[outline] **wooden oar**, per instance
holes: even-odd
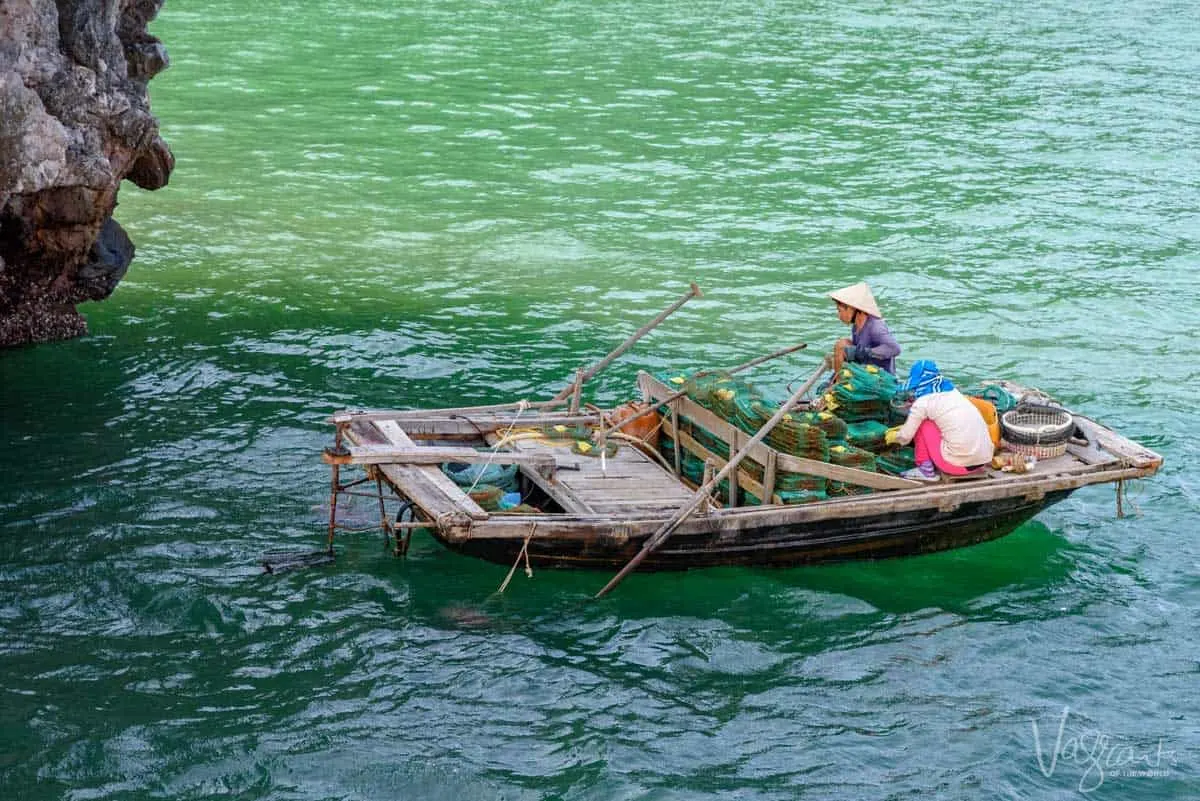
[[[640,551],[597,593],[596,598],[602,597],[612,590],[650,554],[655,550],[698,508],[704,503],[713,489],[732,472],[736,470],[741,461],[752,451],[789,412],[822,374],[818,373],[786,401],[779,409],[717,474],[697,490],[692,498],[667,522],[656,531],[645,543]],[[732,482],[730,492],[736,492],[736,482]]]
[[[610,433],[618,431],[626,425],[651,413],[660,407],[686,395],[689,390],[683,389],[669,396],[627,418],[623,419],[605,433]],[[807,343],[801,343],[780,350],[768,355],[761,356],[724,371],[730,375],[738,373],[769,360],[788,354],[807,347]],[[717,370],[705,370],[695,374],[693,378],[709,375],[715,372],[722,372]]]
[[[702,292],[696,283],[692,282],[687,293],[662,312],[649,323],[636,332],[617,348],[593,366],[582,371],[572,383],[562,389],[552,400],[561,400],[578,391],[582,384],[594,376],[621,355],[646,334],[659,325],[670,315],[691,299],[702,296]]]

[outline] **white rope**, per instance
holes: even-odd
[[[492,463],[495,455],[499,452],[500,445],[505,442],[515,427],[522,413],[530,408],[528,400],[523,399],[518,402],[516,415],[513,419],[505,433],[492,448],[490,452],[487,460],[477,472],[475,478],[467,492],[468,495],[474,491],[486,470]]]

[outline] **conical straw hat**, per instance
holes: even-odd
[[[866,282],[861,282],[830,293],[829,297],[844,304],[864,312],[874,317],[883,318],[881,313],[870,289]]]

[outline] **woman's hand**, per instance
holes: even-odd
[[[835,373],[839,372],[846,359],[846,351],[847,347],[852,347],[852,340],[848,338],[843,338],[836,341],[833,348],[833,359],[832,368]]]

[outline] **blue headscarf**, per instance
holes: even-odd
[[[936,364],[931,360],[919,360],[912,365],[904,389],[912,392],[915,399],[932,393],[952,391],[955,387],[952,382],[942,376]]]

